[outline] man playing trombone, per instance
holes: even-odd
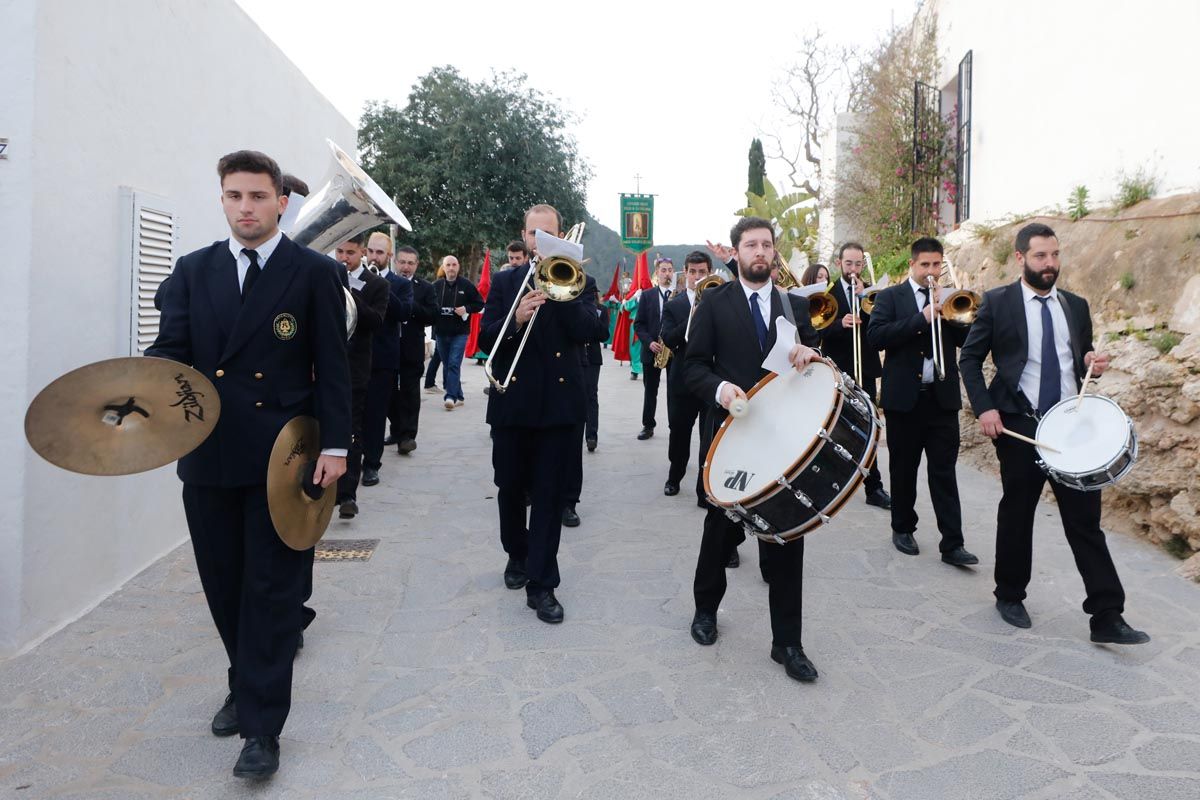
[[[560,582],[557,556],[572,460],[581,458],[580,426],[585,422],[587,397],[579,349],[583,343],[604,337],[608,328],[592,298],[549,302],[546,292],[531,283],[530,268],[509,270],[496,274],[483,313],[478,345],[493,358],[497,378],[489,395],[486,421],[492,426],[494,479],[496,484],[501,541],[508,558],[503,578],[508,589],[526,588],[527,604],[544,623],[560,623],[565,613],[554,593]],[[536,231],[561,238],[561,216],[554,207],[542,204],[531,207],[525,214],[523,237],[531,252],[537,253]],[[526,518],[526,495],[531,501]]]
[[[923,452],[926,458],[929,489],[941,537],[940,549],[943,562],[956,566],[976,565],[979,559],[965,549],[956,474],[956,464],[960,441],[958,414],[962,404],[956,354],[967,335],[968,327],[941,323],[942,294],[937,284],[943,265],[943,246],[937,239],[922,236],[911,245],[908,279],[877,293],[867,333],[871,348],[887,352],[883,365],[880,404],[887,414],[886,432],[890,463],[892,541],[897,550],[911,556],[920,552],[915,539],[918,517],[915,508],[918,469]]]

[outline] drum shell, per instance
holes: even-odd
[[[1132,421],[1111,399],[1096,395],[1086,395],[1085,402],[1099,400],[1109,404],[1120,413],[1126,427],[1126,434],[1123,446],[1107,461],[1085,470],[1073,471],[1053,466],[1047,462],[1046,454],[1038,450],[1037,466],[1052,480],[1061,485],[1080,491],[1099,491],[1113,485],[1131,470],[1137,460],[1139,449],[1138,437]],[[1035,437],[1040,441],[1046,436],[1045,427],[1053,422],[1056,414],[1070,413],[1076,401],[1075,396],[1064,400],[1049,409],[1039,422]]]

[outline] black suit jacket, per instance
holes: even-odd
[[[661,333],[664,344],[672,350],[673,355],[667,366],[668,387],[673,391],[686,391],[686,384],[684,378],[684,365],[687,349],[687,343],[684,337],[691,312],[691,305],[688,294],[684,291],[669,301],[664,309]]]
[[[760,350],[749,303],[739,280],[733,280],[706,291],[692,321],[684,365],[684,379],[688,389],[707,405],[726,411],[716,403],[716,390],[722,381],[730,381],[746,391],[768,373],[761,366],[762,360],[774,345],[776,333],[774,318],[784,315],[779,291],[772,292],[766,349]],[[785,294],[791,304],[802,343],[811,347],[817,347],[819,338],[809,321],[808,299]]]
[[[960,368],[970,402],[976,417],[989,410],[1020,414],[1032,411],[1037,398],[1025,398],[1019,387],[1020,378],[1026,364],[1030,346],[1021,284],[1020,280],[987,292],[960,355]],[[1074,364],[1074,377],[1077,388],[1086,370],[1083,361],[1084,355],[1093,349],[1090,309],[1087,300],[1058,288],[1057,293],[1067,324]],[[990,386],[986,385],[982,369],[983,361],[990,353],[997,372]]]
[[[922,378],[924,353],[931,351],[931,330],[923,314],[917,310],[917,300],[908,277],[901,282],[877,293],[867,333],[872,348],[887,351],[882,370],[882,384],[880,390],[880,406],[886,410],[909,411],[917,406]],[[934,380],[934,393],[939,406],[945,410],[956,410],[962,407],[956,349],[964,343],[969,327],[942,322],[943,351],[945,359],[945,380]]]
[[[389,283],[390,292],[387,307],[382,324],[375,333],[372,344],[371,370],[398,370],[401,364],[400,347],[401,323],[410,317],[413,309],[413,288],[410,280],[389,270],[383,277]]]
[[[594,303],[577,299],[566,302],[549,301],[541,306],[511,382],[504,393],[494,390],[489,393],[486,422],[495,426],[541,428],[584,424],[587,398],[579,349],[583,343],[607,336],[607,327]],[[519,328],[511,320],[503,338],[499,338],[500,330],[524,280],[527,269],[513,269],[494,276],[480,326],[479,346],[494,357],[493,370],[497,379],[504,380],[527,325]]]
[[[853,341],[852,330],[842,326],[842,318],[851,312],[850,303],[845,293],[842,281],[838,279],[831,291],[838,304],[838,313],[832,324],[822,331],[822,352],[829,357],[845,372],[853,377]],[[863,369],[863,379],[867,381],[880,377],[882,371],[878,351],[867,341],[867,331],[871,318],[869,314],[862,313],[860,326]]]
[[[580,349],[580,364],[598,366],[603,364],[603,342],[608,333],[609,317],[609,308],[599,302],[598,289],[594,278],[589,273],[586,277],[585,288],[579,299],[586,306],[594,303],[599,311],[601,320],[603,324],[603,335],[585,342]]]
[[[410,317],[400,323],[400,357],[399,362],[401,370],[421,370],[425,361],[425,328],[433,324],[439,315],[433,284],[415,274],[412,280],[413,300],[413,308]]]
[[[648,290],[643,290],[640,296],[634,328],[639,341],[642,343],[641,358],[643,365],[652,365],[655,355],[648,345],[657,340],[661,334],[662,316],[666,306],[660,312],[658,299],[654,293],[663,291],[658,286]]]
[[[350,383],[346,356],[344,297],[337,272],[345,270],[330,258],[295,244],[284,235],[243,304],[235,264],[226,239],[179,258],[164,295],[159,334],[145,355],[171,359],[193,366],[213,382],[221,399],[221,413],[214,432],[195,450],[179,460],[178,474],[185,483],[204,486],[237,487],[265,484],[269,454],[282,425],[297,415],[315,415],[320,423],[320,448],[350,448]]]
[[[375,334],[382,328],[388,308],[390,293],[390,285],[387,280],[365,269],[360,276],[365,285],[360,289],[350,289],[356,305],[358,316],[355,331],[347,346],[352,386],[356,390],[364,390],[369,381],[372,359],[372,346]]]

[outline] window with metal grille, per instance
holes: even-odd
[[[155,294],[173,268],[178,232],[178,222],[172,203],[167,199],[131,189],[123,189],[122,193],[128,222],[126,228],[130,282],[130,328],[129,355],[140,355],[154,342],[158,335],[160,315],[154,304]]]
[[[961,223],[970,217],[971,125],[972,110],[973,51],[968,51],[960,63],[958,70],[957,92],[958,120],[956,164],[957,174],[956,178],[955,223]]]

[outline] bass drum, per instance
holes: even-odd
[[[869,397],[827,358],[808,364],[803,370],[765,376],[748,393],[748,407],[744,416],[727,418],[719,428],[710,447],[704,467],[704,486],[710,502],[743,527],[747,534],[783,545],[829,522],[864,480],[876,455],[882,424]]]

